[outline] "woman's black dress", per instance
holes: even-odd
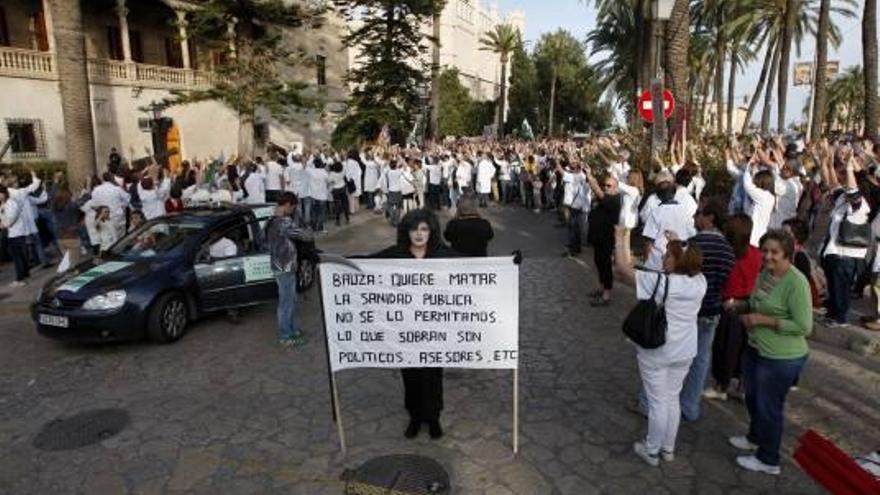
[[[404,387],[405,405],[411,420],[425,422],[438,421],[443,405],[443,368],[403,368],[401,370]],[[393,246],[371,256],[371,258],[390,259],[415,259],[407,247]],[[442,246],[428,251],[425,258],[442,258],[457,257],[461,255],[446,247]]]

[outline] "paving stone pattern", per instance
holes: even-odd
[[[348,457],[341,456],[332,419],[317,293],[309,293],[298,311],[310,342],[301,350],[280,349],[275,342],[274,307],[247,310],[236,325],[219,316],[197,323],[183,341],[166,347],[143,343],[95,347],[61,345],[36,336],[26,314],[0,313],[0,471],[0,493],[25,494],[277,493],[319,495],[344,493],[340,474],[380,454],[421,454],[437,459],[450,473],[455,494],[592,494],[664,493],[737,494],[762,493],[821,494],[821,490],[788,459],[797,434],[809,426],[826,434],[848,451],[861,452],[880,447],[880,379],[875,364],[844,352],[815,346],[798,391],[793,393],[787,410],[784,471],[780,478],[748,473],[735,467],[735,452],[726,445],[726,436],[744,432],[747,419],[741,403],[710,404],[701,422],[682,425],[676,461],[650,469],[631,453],[631,444],[645,433],[646,420],[627,411],[624,404],[635,396],[639,381],[633,348],[621,338],[620,321],[633,302],[632,290],[619,289],[612,307],[595,309],[586,304],[586,295],[596,284],[590,258],[566,259],[559,256],[564,232],[551,226],[549,215],[530,217],[524,212],[492,211],[498,237],[492,251],[499,254],[523,247],[527,255],[521,271],[520,455],[511,455],[512,372],[448,370],[445,375],[446,408],[442,417],[447,436],[432,442],[425,433],[411,442],[401,436],[406,423],[399,372],[387,370],[351,370],[338,374],[343,420],[349,445]],[[120,434],[95,445],[64,452],[41,452],[30,444],[43,423],[89,409],[121,407],[131,414],[131,424]],[[377,219],[324,239],[323,247],[342,253],[369,252],[389,242],[392,230]]]

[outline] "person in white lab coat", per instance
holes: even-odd
[[[487,153],[479,152],[478,159],[476,185],[476,190],[479,196],[480,207],[485,208],[488,204],[488,199],[492,189],[492,180],[496,172],[495,167]]]
[[[252,205],[261,205],[266,203],[266,176],[257,163],[249,165],[249,172],[244,183],[244,188],[247,194],[245,199],[247,204]]]
[[[362,182],[363,173],[359,157],[357,151],[352,150],[344,162],[344,173],[346,180],[346,191],[348,198],[348,205],[350,213],[354,214],[358,212],[360,207],[360,197],[362,194],[363,183]],[[351,191],[347,184],[354,182],[354,191]]]
[[[130,204],[130,196],[116,181],[112,173],[107,172],[102,175],[103,182],[92,190],[90,203],[91,211],[86,214],[94,215],[95,209],[100,206],[107,206],[110,213],[110,221],[116,230],[117,237],[121,237],[125,232],[126,220],[126,210]]]

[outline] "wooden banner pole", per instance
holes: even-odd
[[[513,452],[515,456],[518,452],[518,439],[518,417],[519,413],[518,400],[518,368],[514,368],[513,373]]]
[[[334,411],[341,450],[344,458],[347,454],[347,450],[343,425],[342,418],[340,412],[340,406],[338,394],[338,390],[335,378],[335,373],[330,372]]]

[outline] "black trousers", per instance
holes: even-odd
[[[332,194],[334,202],[336,224],[339,225],[340,223],[341,216],[344,215],[347,223],[349,220],[349,206],[347,192],[345,188],[333,189]]]
[[[741,364],[742,356],[746,343],[746,331],[743,326],[738,315],[726,312],[722,312],[713,342],[712,353],[712,374],[718,388],[725,391],[733,378],[739,378],[741,374]]]
[[[439,420],[440,413],[443,408],[443,389],[442,368],[405,368],[401,370],[404,387],[405,405],[411,420],[428,422]]]
[[[594,240],[593,246],[594,252],[594,262],[596,266],[600,283],[605,290],[609,290],[613,289],[613,283],[614,279],[613,274],[612,257],[614,249],[613,238],[610,242],[606,239]]]
[[[9,253],[13,260],[16,274],[16,281],[25,281],[29,276],[29,264],[27,250],[27,236],[21,236],[17,237],[9,237],[7,243]]]
[[[427,199],[428,207],[433,210],[441,210],[441,194],[442,190],[440,184],[428,184],[428,195]]]

